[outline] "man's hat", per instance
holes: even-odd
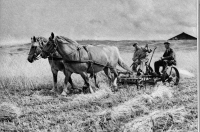
[[[164,45],[167,44],[169,45],[171,43],[167,42],[164,42]]]
[[[137,45],[139,43],[135,43],[134,42],[133,47]]]

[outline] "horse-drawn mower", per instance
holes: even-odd
[[[179,73],[179,72],[175,65],[169,65],[167,62],[165,69],[162,70],[162,72],[161,76],[157,76],[153,70],[150,65],[153,55],[156,49],[156,47],[155,47],[152,53],[151,58],[149,61],[145,63],[146,72],[144,74],[141,69],[138,69],[136,72],[136,74],[131,74],[130,72],[126,72],[118,70],[118,74],[119,76],[117,81],[119,85],[120,84],[124,85],[126,84],[131,85],[135,84],[137,87],[137,89],[144,87],[145,87],[145,89],[147,84],[151,85],[155,85],[157,82],[161,81],[165,84],[167,84],[167,82],[170,86],[177,85],[178,85],[180,76]],[[132,64],[131,67],[133,66]]]

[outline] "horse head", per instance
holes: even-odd
[[[43,45],[46,39],[42,37],[40,37],[36,38],[34,35],[32,39],[31,37],[31,46],[28,56],[27,60],[31,63],[34,61],[39,59],[39,56],[42,51]]]
[[[41,54],[40,54],[42,58],[46,58],[52,54],[56,52],[57,45],[55,44],[54,37],[54,33],[51,33],[51,35],[48,40],[43,46],[43,48]]]

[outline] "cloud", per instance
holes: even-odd
[[[106,25],[108,23],[104,20],[99,20],[93,19],[88,22],[91,23],[93,26],[93,24],[96,25]]]
[[[134,1],[130,0],[130,1],[122,1],[120,2],[126,6],[127,6],[126,10],[117,10],[117,11],[121,18],[123,18],[127,20],[127,26],[131,27],[132,28],[136,31],[141,33],[146,32],[146,35],[150,35],[152,38],[151,34],[153,33],[156,37],[159,34],[171,34],[175,34],[179,32],[183,32],[181,31],[190,26],[190,30],[197,25],[196,10],[196,8],[195,1],[190,1],[184,2],[180,0],[173,1],[143,0],[138,2],[138,1]],[[196,35],[195,32],[192,32],[192,35]],[[187,31],[191,33],[189,30]],[[136,3],[137,2],[137,4],[133,4]]]
[[[186,1],[180,0],[105,0],[97,1],[99,0],[66,0],[68,1],[60,0],[55,1],[43,0],[28,1],[26,0],[10,0],[6,1],[0,1],[0,40],[4,40],[8,36],[12,36],[12,38],[19,39],[29,38],[34,35],[48,37],[52,31],[59,35],[63,35],[73,39],[144,39],[167,39],[172,36],[184,31],[192,35],[196,36],[197,20],[197,1],[195,0]]]

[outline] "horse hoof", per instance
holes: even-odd
[[[117,86],[113,86],[112,88],[112,92],[117,92],[118,90]]]
[[[83,86],[82,89],[83,94],[86,94],[88,91],[88,87],[87,86]]]
[[[50,92],[54,93],[58,92],[54,89],[50,90]]]
[[[90,93],[94,93],[93,89],[90,87],[89,89]]]
[[[61,95],[62,96],[66,96],[67,95],[66,92],[62,92]]]

